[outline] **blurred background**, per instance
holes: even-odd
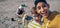
[[[17,21],[11,21],[11,18],[17,19],[16,12],[18,8],[21,4],[26,4],[28,7],[25,8],[26,13],[30,13],[32,7],[34,7],[34,0],[0,0],[0,28],[18,28],[18,24]],[[46,0],[50,5],[50,10],[52,11],[56,11],[60,12],[60,0]]]

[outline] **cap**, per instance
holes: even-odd
[[[34,5],[35,3],[35,7],[39,2],[41,2],[47,3],[46,0],[35,0]]]

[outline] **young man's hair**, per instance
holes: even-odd
[[[32,7],[31,13],[33,14],[37,14],[36,9],[35,7]],[[34,11],[34,12],[33,13],[33,11]]]
[[[20,15],[24,13],[24,8],[21,8],[20,10],[19,8],[17,14]]]
[[[39,2],[43,2],[47,4],[46,0],[35,0],[34,5],[35,3],[35,7]]]

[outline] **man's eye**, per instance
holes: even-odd
[[[38,7],[38,9],[41,9],[41,7]]]
[[[46,7],[46,5],[43,5],[43,7]]]

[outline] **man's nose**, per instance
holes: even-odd
[[[42,7],[41,6],[41,11],[43,11],[44,13],[44,8]]]

